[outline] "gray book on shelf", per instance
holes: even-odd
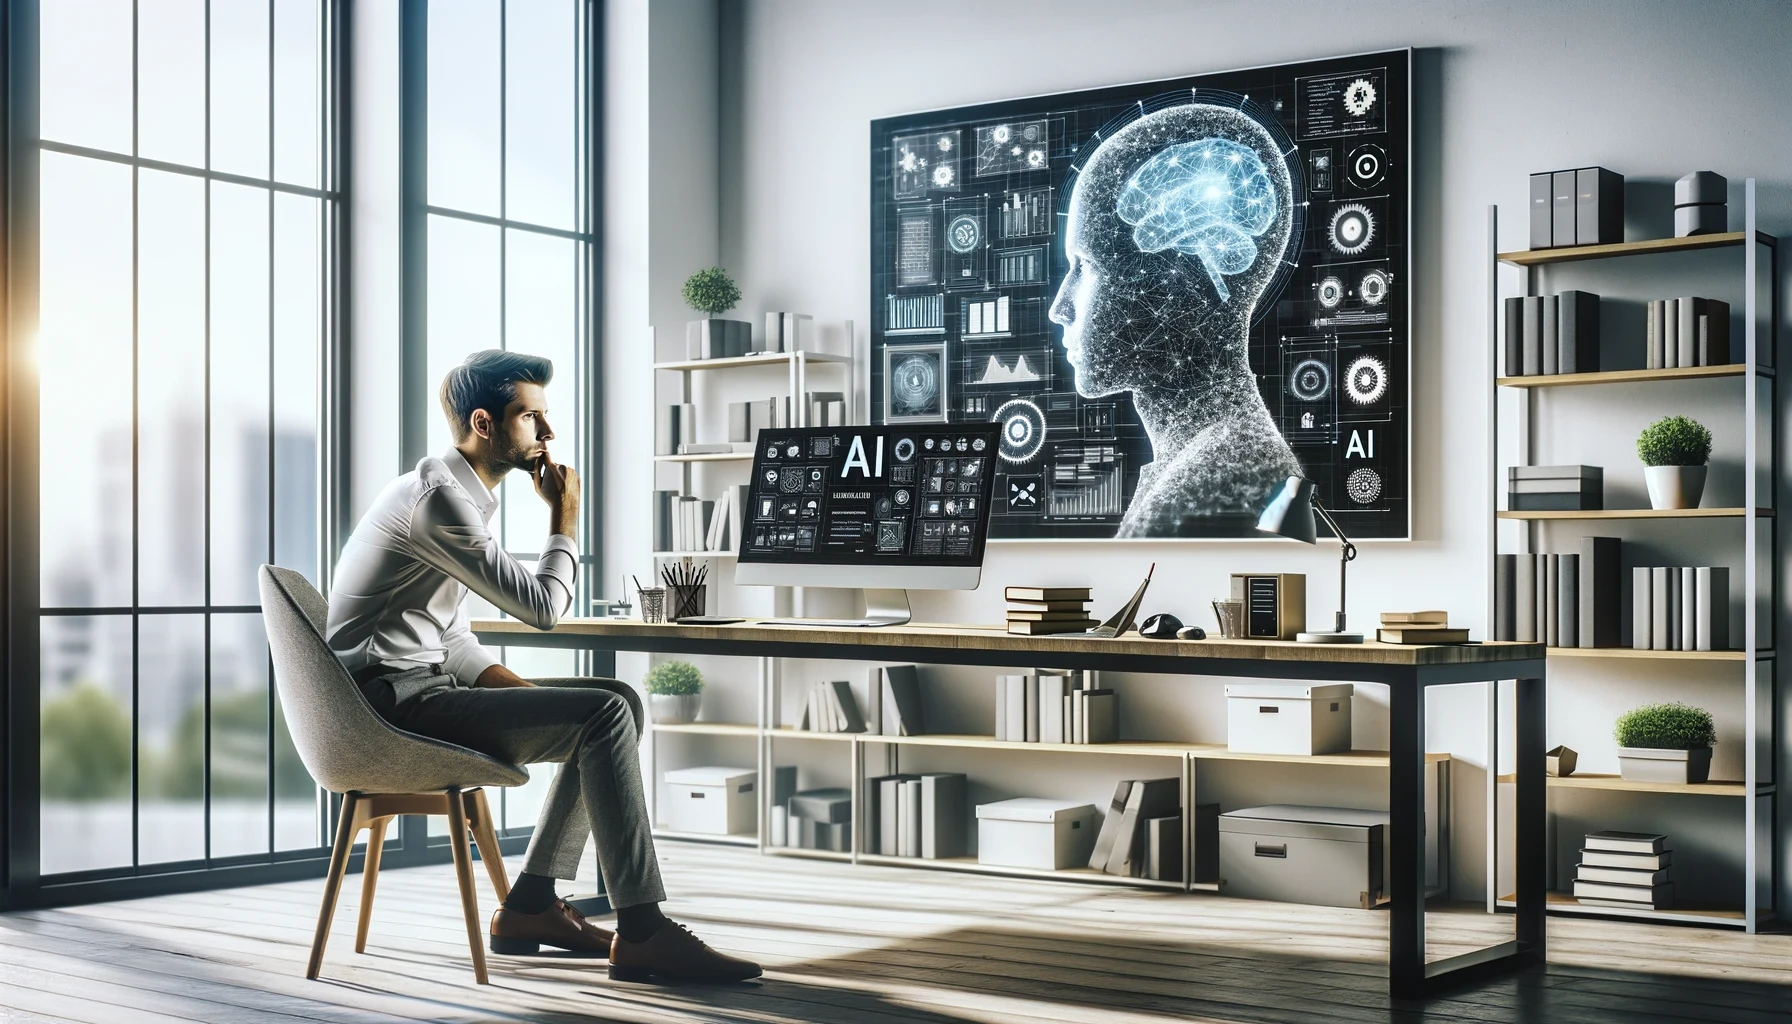
[[[1145,877],[1155,880],[1178,882],[1182,880],[1182,845],[1183,831],[1181,814],[1150,818],[1146,823],[1146,838]]]
[[[1558,243],[1553,242],[1553,200],[1552,195],[1553,175],[1549,172],[1530,174],[1529,207],[1529,248],[1534,249],[1547,249]]]
[[[1730,344],[1730,307],[1728,302],[1710,298],[1706,302],[1706,312],[1701,317],[1697,327],[1700,358],[1700,365],[1717,366],[1733,363]]]
[[[1517,556],[1510,554],[1497,554],[1495,565],[1495,601],[1494,605],[1495,641],[1510,641],[1516,639],[1515,606],[1515,593]]]
[[[898,789],[898,856],[915,857],[920,856],[921,810],[921,783],[917,777],[902,782]]]
[[[1094,744],[1114,743],[1118,741],[1117,694],[1111,689],[1080,690],[1079,699],[1082,705],[1083,733],[1080,742]]]
[[[1685,566],[1678,569],[1679,576],[1678,587],[1679,599],[1678,604],[1679,622],[1676,633],[1677,649],[1685,651],[1696,650],[1698,626],[1697,615],[1697,567]]]
[[[1603,537],[1582,537],[1578,561],[1579,577],[1576,593],[1579,616],[1577,631],[1578,646],[1586,648],[1617,647],[1621,645],[1621,589],[1622,585],[1621,542],[1619,538]]]
[[[1041,719],[1039,677],[1035,674],[1030,673],[1021,677],[1024,696],[1024,741],[1036,743],[1040,741],[1040,723]]]
[[[1522,365],[1524,375],[1534,375],[1542,373],[1542,296],[1527,296],[1522,298],[1522,340],[1523,344]]]
[[[1006,741],[1008,737],[1007,723],[1008,685],[1009,675],[1000,674],[995,677],[995,711],[992,731],[994,740]]]
[[[1552,375],[1560,372],[1559,297],[1555,295],[1542,296],[1541,323],[1541,353],[1540,358],[1542,373],[1546,375]]]
[[[1543,629],[1546,644],[1551,647],[1562,646],[1560,639],[1560,612],[1562,597],[1560,589],[1561,577],[1560,555],[1555,554],[1542,555],[1544,562],[1543,566],[1545,603]]]
[[[1632,573],[1632,648],[1638,650],[1653,650],[1653,574],[1651,568],[1644,566],[1635,566]]]
[[[1663,338],[1665,330],[1664,322],[1665,310],[1662,300],[1648,300],[1645,305],[1645,369],[1658,369],[1663,367]]]
[[[1037,674],[1037,684],[1039,719],[1039,742],[1066,743],[1064,710],[1069,681],[1067,676],[1048,672]]]
[[[905,664],[884,666],[881,673],[882,684],[881,726],[883,735],[900,736],[922,735],[926,731],[917,665]]]
[[[1557,556],[1559,564],[1558,639],[1557,647],[1579,647],[1578,634],[1579,613],[1580,605],[1578,595],[1579,569],[1580,556],[1576,553],[1567,553]]]
[[[827,683],[832,692],[832,703],[839,714],[837,721],[841,727],[839,731],[850,733],[863,733],[867,731],[867,725],[849,681],[843,680],[834,680]]]
[[[1598,372],[1600,365],[1600,296],[1576,289],[1559,293],[1559,336],[1560,352],[1558,372],[1565,374]]]
[[[1110,874],[1135,877],[1141,875],[1145,853],[1145,822],[1154,817],[1162,817],[1176,812],[1180,799],[1180,778],[1135,780],[1129,794],[1115,841],[1107,862],[1106,871]]]
[[[1547,644],[1551,633],[1553,603],[1550,598],[1550,581],[1551,577],[1549,555],[1536,553],[1533,557],[1535,564],[1535,583],[1536,589],[1535,608],[1536,624],[1535,628],[1536,642]]]
[[[1679,299],[1666,299],[1662,300],[1663,346],[1663,368],[1677,368],[1681,366],[1680,358],[1681,346],[1679,334]]]
[[[900,832],[900,788],[903,782],[919,779],[916,774],[894,774],[868,779],[868,807],[865,814],[868,827],[876,831],[867,837],[867,847],[882,856],[898,856]]]
[[[850,821],[851,811],[851,792],[845,788],[831,787],[800,791],[791,796],[788,803],[789,816],[829,823],[840,823]]]
[[[1515,609],[1515,640],[1519,642],[1537,642],[1535,605],[1536,601],[1535,586],[1536,575],[1534,554],[1522,553],[1515,556],[1515,583],[1514,587]]]
[[[1521,295],[1504,298],[1503,304],[1505,316],[1504,327],[1504,373],[1508,376],[1519,376],[1524,374],[1523,357],[1524,349],[1523,342],[1524,300]]]
[[[921,790],[921,815],[920,856],[929,859],[947,859],[965,856],[968,848],[967,836],[968,822],[967,796],[968,780],[963,773],[923,773],[920,778]]]
[[[1026,699],[1026,675],[1015,674],[1003,677],[1006,681],[1006,693],[1005,708],[1006,722],[1004,739],[1010,742],[1025,742],[1027,734]]]
[[[1693,296],[1686,296],[1674,300],[1678,323],[1677,334],[1679,345],[1679,365],[1683,367],[1706,365],[1699,357],[1699,318],[1708,314],[1709,306],[1707,299]]]
[[[1651,567],[1651,650],[1671,650],[1672,634],[1670,625],[1671,595],[1668,566]]]
[[[1091,868],[1105,871],[1108,860],[1114,846],[1134,782],[1130,780],[1122,780],[1117,783],[1115,791],[1104,814],[1089,864]]]
[[[1730,650],[1729,633],[1729,568],[1720,567],[1698,567],[1695,574],[1696,604],[1696,622],[1695,647],[1699,651]]]
[[[1684,620],[1683,615],[1684,599],[1683,582],[1684,578],[1683,567],[1667,567],[1670,599],[1668,605],[1668,613],[1669,650],[1677,651],[1685,649],[1685,639],[1683,633]]]

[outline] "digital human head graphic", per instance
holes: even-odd
[[[1051,308],[1081,395],[1091,398],[1130,391],[1152,443],[1154,461],[1142,478],[1121,532],[1146,533],[1141,516],[1173,521],[1180,516],[1242,511],[1299,465],[1268,415],[1250,368],[1246,341],[1254,311],[1286,261],[1295,219],[1295,186],[1280,146],[1263,124],[1238,107],[1193,102],[1156,110],[1134,119],[1095,144],[1071,183],[1065,242],[1068,271]]]

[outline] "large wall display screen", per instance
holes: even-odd
[[[1077,539],[1246,536],[1275,489],[1291,474],[1303,474],[1352,538],[1407,538],[1410,520],[1410,49],[1015,100],[877,120],[871,128],[872,405],[875,423],[896,424],[992,422],[1000,427],[989,528],[994,539]]]

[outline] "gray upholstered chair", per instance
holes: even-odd
[[[364,952],[385,830],[394,815],[441,814],[465,825],[448,829],[477,982],[488,983],[468,838],[470,829],[500,902],[508,895],[508,883],[483,786],[518,786],[529,779],[526,769],[466,748],[396,729],[376,713],[324,640],[327,603],[300,573],[266,564],[259,569],[260,594],[278,694],[294,744],[311,776],[323,787],[344,797],[306,978],[316,980],[352,848],[362,828],[369,829],[355,951]]]

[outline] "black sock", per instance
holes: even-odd
[[[661,913],[659,904],[655,902],[625,907],[617,909],[617,932],[626,942],[637,943],[643,942],[650,938],[666,920]]]
[[[527,914],[539,913],[547,909],[557,897],[555,879],[551,877],[524,872],[519,875],[504,902],[504,907],[515,912]]]

